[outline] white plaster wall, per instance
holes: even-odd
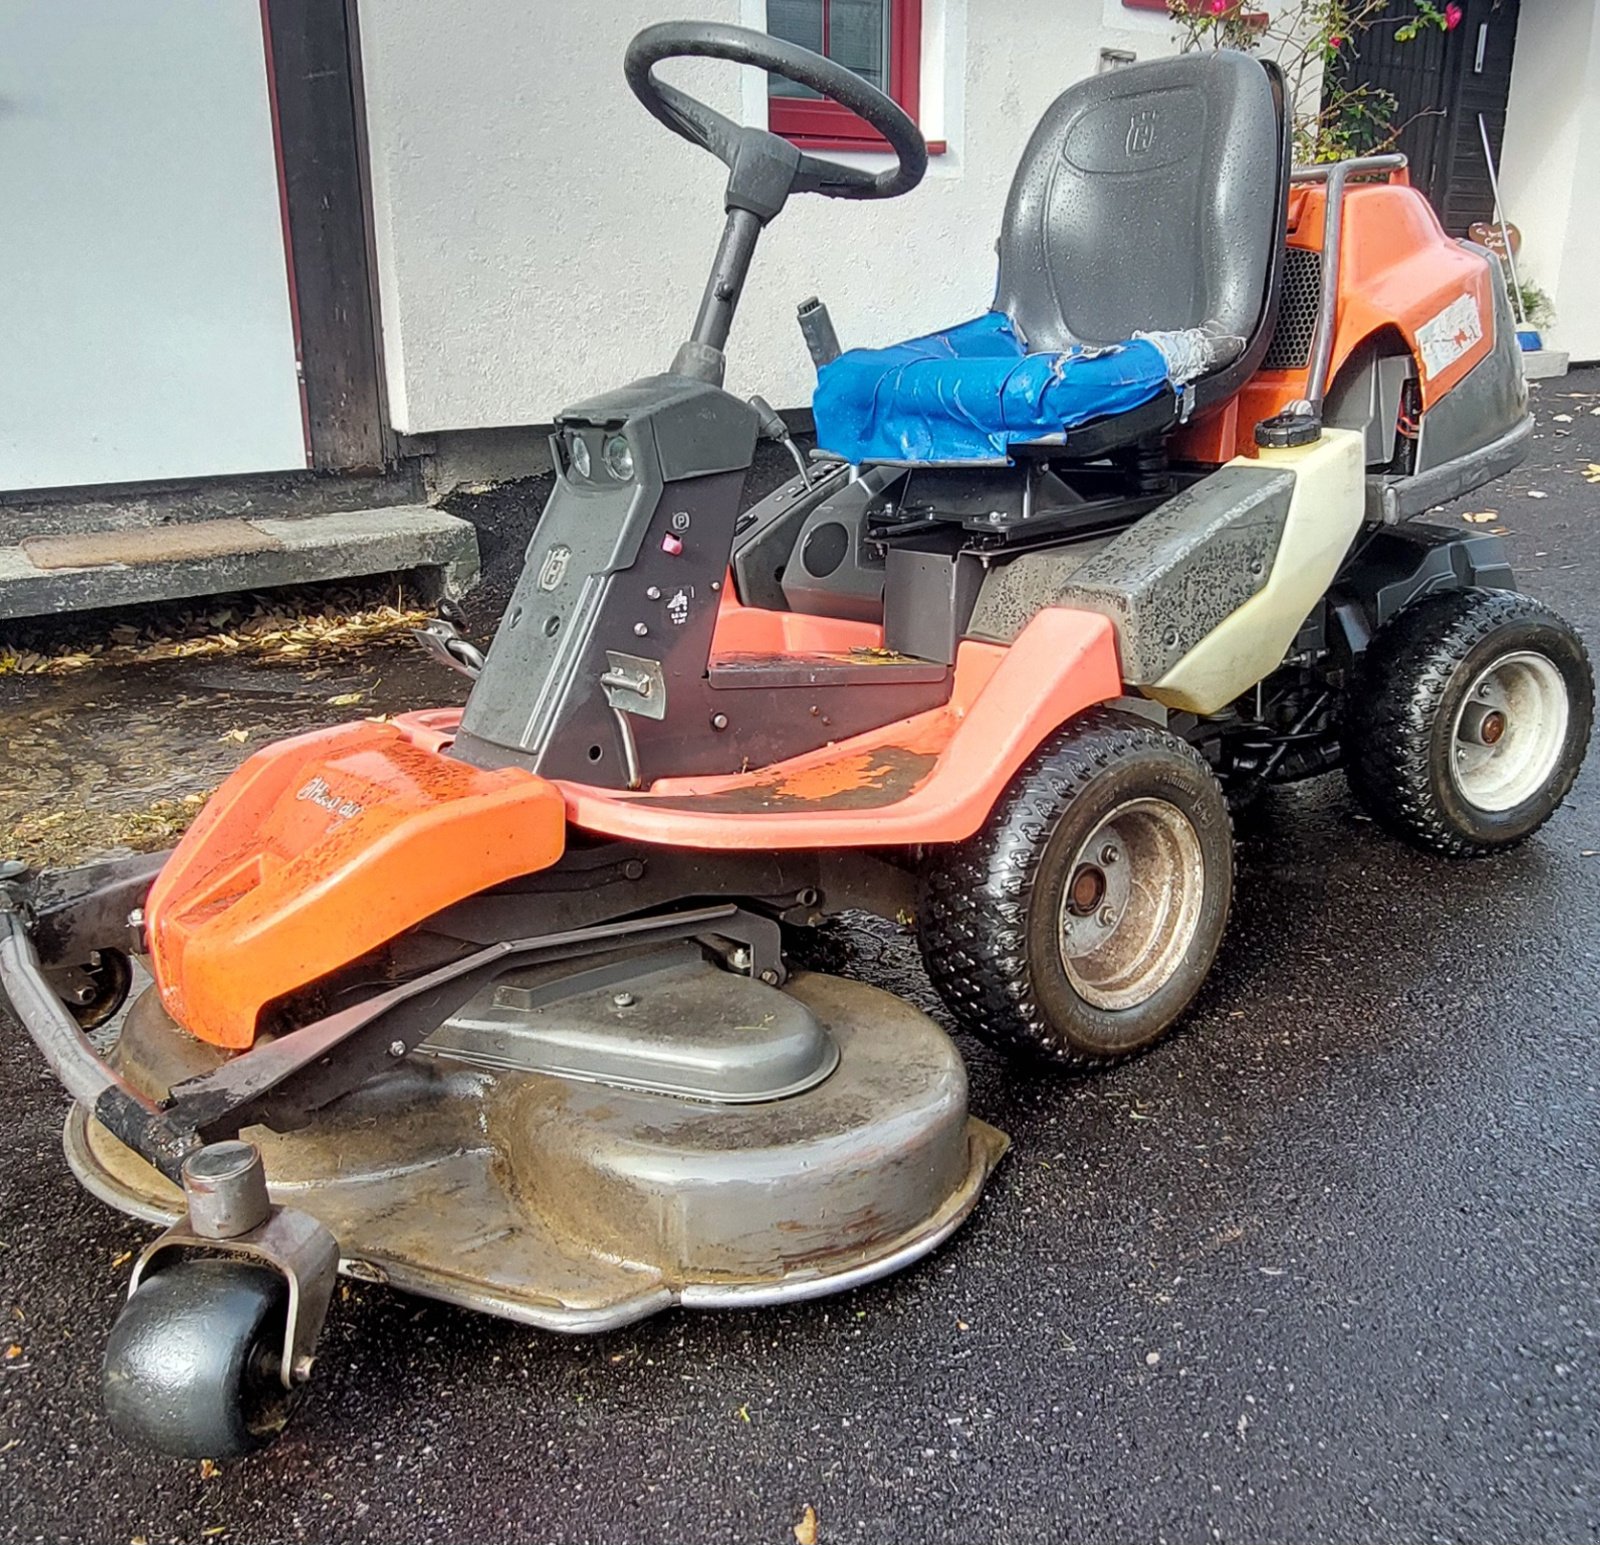
[[[1600,359],[1600,132],[1600,11],[1594,0],[1537,0],[1521,7],[1500,174],[1506,214],[1520,229],[1524,240],[1518,261],[1520,276],[1541,286],[1551,297],[1558,321],[1547,332],[1547,344],[1582,360]]]
[[[760,24],[765,0],[482,0],[441,9],[438,0],[362,0],[360,11],[384,345],[395,427],[411,433],[547,422],[564,402],[665,366],[691,322],[721,224],[722,167],[652,121],[627,91],[620,66],[627,40],[645,23],[676,15]],[[764,236],[729,346],[729,387],[788,407],[808,404],[813,375],[793,317],[797,301],[820,293],[847,344],[884,342],[982,311],[991,296],[1001,204],[1022,145],[1047,104],[1072,81],[1094,71],[1101,46],[1134,49],[1141,58],[1172,51],[1175,41],[1163,17],[1124,9],[1119,0],[925,0],[923,130],[951,145],[915,193],[873,205],[797,196]],[[763,122],[762,77],[724,65],[687,65],[667,73],[731,116]]]

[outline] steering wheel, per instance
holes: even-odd
[[[896,197],[911,191],[921,180],[927,168],[927,146],[915,124],[898,105],[862,77],[834,61],[769,34],[726,24],[703,22],[663,22],[645,28],[631,41],[625,56],[625,76],[632,91],[651,114],[672,131],[720,158],[738,177],[740,163],[757,160],[791,167],[787,192],[812,192],[835,198],[870,199]],[[769,131],[742,126],[680,89],[658,79],[653,67],[664,60],[681,57],[720,59],[762,69],[809,88],[861,117],[886,140],[898,159],[896,167],[876,173],[803,153]]]

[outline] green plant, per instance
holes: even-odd
[[[1415,12],[1399,18],[1391,14],[1389,0],[1284,0],[1270,14],[1260,9],[1261,0],[1168,0],[1169,14],[1178,27],[1182,49],[1229,48],[1272,53],[1284,69],[1294,110],[1295,155],[1299,162],[1332,161],[1391,149],[1403,125],[1396,123],[1399,103],[1390,92],[1350,81],[1345,65],[1359,36],[1374,29],[1393,27],[1396,41],[1412,42],[1426,30],[1451,31],[1462,21],[1459,4],[1415,0]]]
[[[1527,323],[1537,328],[1552,326],[1555,319],[1553,304],[1545,291],[1537,285],[1527,281],[1523,281],[1516,286],[1521,313]]]

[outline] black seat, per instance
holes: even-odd
[[[1195,390],[1198,405],[1229,395],[1260,365],[1275,312],[1290,163],[1290,141],[1282,77],[1276,67],[1235,51],[1217,50],[1140,63],[1072,85],[1048,108],[1024,151],[1004,209],[995,309],[1007,313],[1034,352],[1124,341],[1136,332],[1200,327],[1244,340]]]
[[[1015,458],[1084,459],[1165,433],[1184,413],[1227,398],[1260,366],[1276,312],[1290,165],[1290,138],[1282,76],[1276,66],[1235,51],[1208,51],[1136,65],[1077,83],[1054,100],[1031,136],[1008,194],[1000,242],[996,299],[987,316],[888,348],[852,350],[822,370],[813,404],[820,444],[857,464],[953,465]],[[1136,370],[1082,352],[1083,346],[1130,345],[1136,334],[1171,335],[1146,348]]]

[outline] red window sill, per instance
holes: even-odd
[[[855,151],[881,153],[888,153],[890,148],[887,142],[882,140],[868,140],[812,135],[789,134],[781,136],[803,150],[834,151]],[[930,140],[926,142],[929,156],[945,155],[948,151],[948,143],[943,140]]]

